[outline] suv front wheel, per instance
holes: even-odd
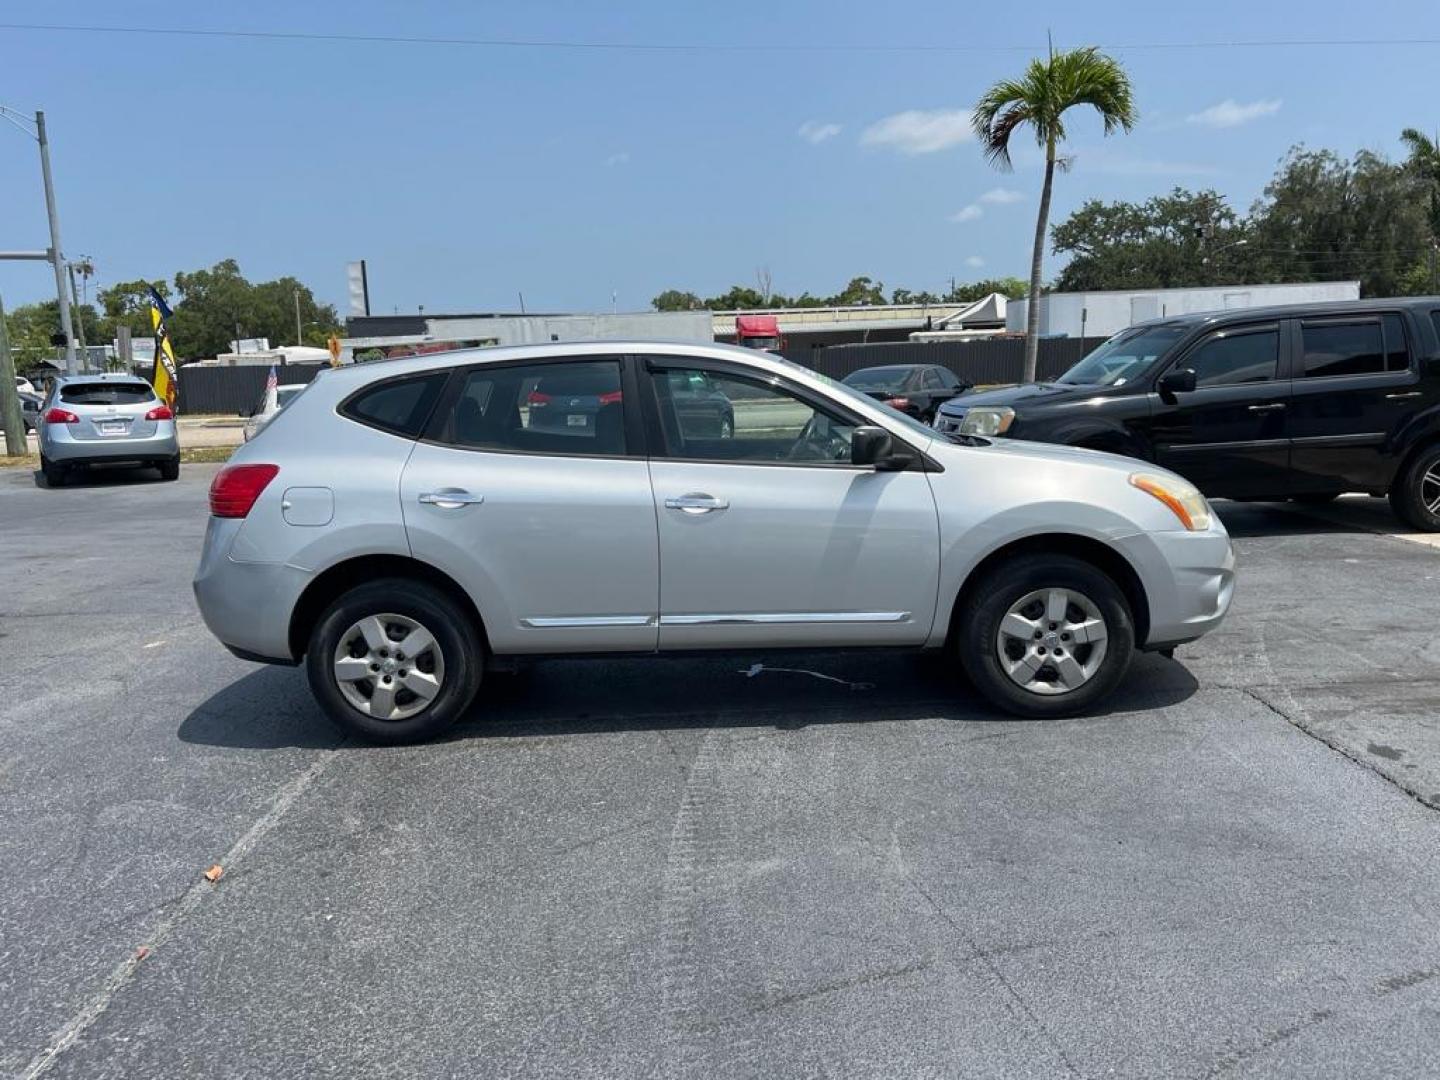
[[[1440,531],[1440,443],[1421,451],[1397,479],[1389,494],[1392,509],[1404,522],[1419,530],[1433,532]]]
[[[352,589],[335,600],[316,623],[307,646],[307,674],[314,694],[332,720],[348,733],[373,743],[400,744],[430,739],[456,722],[473,700],[481,682],[484,646],[469,614],[436,587],[414,580],[394,578],[373,581]]]
[[[991,703],[1008,712],[1031,717],[1058,717],[1082,713],[1108,695],[1122,679],[1129,665],[1135,642],[1132,616],[1122,591],[1108,575],[1089,563],[1066,555],[1021,555],[996,567],[968,598],[958,638],[959,659],[974,685]]]

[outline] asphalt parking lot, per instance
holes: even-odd
[[[189,593],[214,466],[186,466],[178,483],[104,477],[51,492],[17,469],[0,474],[0,1073],[24,1077],[691,1076],[1367,1076],[1432,1074],[1440,1045],[1440,725],[1440,549],[1379,531],[1397,527],[1370,499],[1311,513],[1280,506],[1220,504],[1241,556],[1236,606],[1223,630],[1168,659],[1142,656],[1110,710],[1093,718],[1037,723],[997,718],[935,658],[802,656],[752,675],[747,659],[551,663],[489,681],[476,715],[441,744],[384,750],[339,742],[296,672],[233,660],[203,629]]]

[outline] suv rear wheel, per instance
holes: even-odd
[[[173,457],[157,464],[161,479],[167,481],[173,481],[178,479],[180,470],[180,457],[178,454]]]
[[[1440,443],[1422,450],[1411,462],[1392,487],[1389,496],[1393,511],[1406,523],[1421,531],[1440,531]]]
[[[346,732],[375,743],[398,744],[430,739],[455,723],[473,701],[480,685],[484,656],[483,642],[468,613],[441,591],[424,582],[400,578],[382,579],[353,588],[335,600],[316,623],[307,646],[307,672],[312,691],[329,716]]]
[[[1083,560],[1061,555],[1023,555],[997,566],[967,599],[970,607],[957,639],[960,659],[972,682],[991,703],[1008,712],[1031,717],[1059,717],[1083,712],[1113,691],[1128,669],[1135,643],[1132,614],[1121,590],[1109,576]]]

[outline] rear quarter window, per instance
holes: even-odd
[[[448,377],[448,372],[440,371],[407,378],[390,380],[362,390],[345,401],[339,409],[341,414],[366,425],[409,438],[417,438],[424,429]]]

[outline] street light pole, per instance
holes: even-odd
[[[296,345],[300,347],[303,343],[303,337],[301,319],[300,293],[298,289],[294,293],[294,299],[296,326]]]
[[[50,255],[53,267],[58,298],[61,330],[66,339],[65,352],[66,372],[71,375],[78,374],[78,364],[70,308],[65,282],[66,274],[60,236],[58,217],[55,200],[47,134],[43,111],[37,110],[35,117],[50,235]]]

